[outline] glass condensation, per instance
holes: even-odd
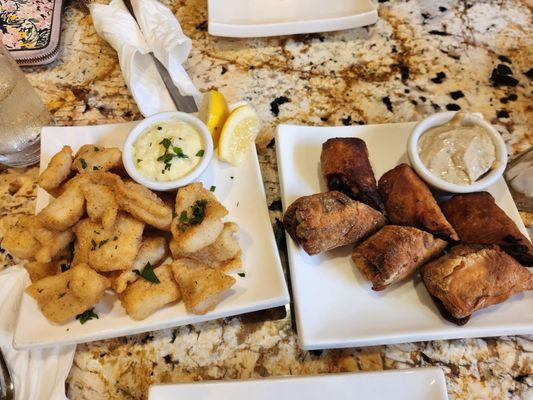
[[[52,117],[40,98],[14,60],[0,41],[0,164],[12,167],[20,167],[34,164],[39,160],[40,132],[42,127],[51,123]]]

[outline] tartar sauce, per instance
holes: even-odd
[[[473,183],[493,167],[496,159],[496,152],[494,144],[486,130],[464,117],[468,114],[459,111],[448,123],[428,129],[420,138],[418,144],[418,152],[423,163],[433,174],[448,182],[456,184],[469,184]]]
[[[141,174],[150,179],[158,181],[168,181],[180,178],[186,175],[199,164],[204,154],[204,144],[200,133],[191,125],[183,121],[175,120],[153,125],[145,129],[133,144],[132,155],[134,164]]]

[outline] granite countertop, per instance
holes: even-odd
[[[517,0],[481,1],[379,1],[379,21],[373,26],[340,32],[265,39],[226,39],[207,36],[207,9],[205,0],[166,0],[193,41],[193,49],[186,68],[201,91],[218,87],[230,101],[245,100],[255,105],[266,126],[257,143],[272,222],[282,251],[284,247],[279,187],[273,138],[275,126],[282,122],[321,125],[342,125],[414,121],[434,111],[463,109],[481,111],[500,131],[512,155],[533,144],[531,95],[533,32],[531,5]],[[430,366],[440,366],[445,370],[450,399],[533,399],[533,336],[522,336],[440,341],[350,349],[306,352],[299,349],[290,314],[283,309],[93,343],[79,346],[67,384],[69,399],[145,399],[150,383],[242,378]],[[60,59],[50,66],[27,70],[27,76],[42,96],[60,125],[98,124],[139,119],[140,114],[123,81],[115,52],[95,34],[90,17],[71,1],[65,9]],[[23,170],[8,170],[0,175],[0,230],[19,214],[34,211],[36,167]],[[16,263],[12,256],[0,249],[0,267]],[[532,225],[531,215],[523,214],[526,224]]]

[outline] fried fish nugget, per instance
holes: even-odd
[[[95,222],[101,222],[105,229],[109,228],[114,225],[118,211],[118,204],[115,198],[114,192],[111,187],[94,183],[89,183],[81,187],[86,203],[87,215]]]
[[[88,262],[91,267],[100,272],[104,272],[130,269],[137,255],[141,241],[144,228],[144,223],[136,219],[125,213],[119,213],[115,224],[112,230],[103,230],[101,236],[101,240],[91,239],[91,247],[88,253]]]
[[[171,264],[172,271],[177,282],[186,307],[188,311],[195,314],[202,315],[214,309],[222,299],[225,292],[233,286],[236,281],[233,277],[226,275],[219,270],[211,268],[200,262],[188,259],[180,259]]]
[[[205,189],[201,183],[192,183],[178,190],[175,207],[176,215],[172,222],[171,229],[172,234],[177,246],[181,252],[190,253],[196,252],[214,242],[222,232],[224,225],[220,219],[227,215],[228,211],[216,198],[213,193]]]
[[[62,268],[68,269],[69,264],[68,260],[62,259],[61,260],[48,262],[44,263],[36,261],[30,262],[24,265],[24,267],[28,273],[31,281],[33,283],[42,279],[48,276],[55,275],[62,272]]]
[[[81,313],[100,301],[105,291],[110,285],[109,280],[100,275],[85,264],[80,264],[67,271],[56,275],[44,278],[34,283],[26,289],[27,293],[37,301],[40,308],[46,318],[55,323],[63,323]]]
[[[70,176],[73,159],[72,150],[70,146],[64,146],[61,151],[54,155],[51,159],[47,167],[38,178],[38,183],[40,187],[49,192],[50,192],[57,188]]]
[[[114,187],[116,198],[120,208],[128,212],[136,218],[150,225],[162,230],[168,231],[172,220],[172,208],[166,204],[154,193],[147,188],[134,182],[127,182],[117,181]]]
[[[64,231],[78,222],[85,212],[85,199],[79,186],[71,186],[58,197],[52,201],[49,205],[39,212],[38,217],[47,227],[56,231]]]
[[[82,263],[89,263],[89,253],[93,246],[92,242],[99,243],[104,240],[109,236],[105,231],[102,225],[92,221],[88,218],[78,222],[73,228],[76,238],[74,245],[74,256],[72,261],[72,265],[76,265]]]
[[[139,275],[132,271],[136,270],[141,271],[149,262],[151,266],[155,266],[163,260],[167,254],[167,242],[166,238],[159,236],[147,236],[142,242],[136,257],[130,269],[123,271],[115,271],[111,279],[113,288],[117,293],[121,293],[126,289],[127,285],[134,282],[138,279]]]
[[[78,171],[79,173],[83,173],[95,171],[107,171],[116,168],[122,167],[122,152],[117,148],[107,148],[88,144],[81,147],[76,154],[76,156],[72,164],[72,169]]]
[[[131,318],[137,320],[143,320],[165,305],[181,300],[181,295],[177,284],[174,278],[169,263],[154,269],[154,273],[160,281],[159,283],[153,283],[144,279],[140,279],[129,285],[119,296],[122,305]]]
[[[196,252],[190,253],[182,252],[178,244],[175,240],[171,240],[170,247],[174,259],[187,258],[202,262],[212,267],[220,269],[225,272],[228,272],[240,268],[242,265],[241,258],[242,252],[240,248],[239,243],[235,235],[238,231],[238,225],[232,222],[225,222],[223,231],[213,243]]]
[[[23,215],[18,218],[17,222],[6,230],[2,243],[2,246],[10,253],[16,257],[19,258],[28,260],[34,257],[41,247],[40,242],[30,234],[28,234],[28,228],[31,223],[32,216],[28,215]]]

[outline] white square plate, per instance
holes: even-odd
[[[358,27],[373,24],[377,21],[377,9],[371,0],[330,0],[326,2],[321,0],[208,0],[208,30],[211,35],[231,37],[260,37],[333,31]]]
[[[373,372],[363,372],[319,375],[315,376],[298,376],[270,378],[255,380],[246,380],[214,381],[178,384],[160,385],[155,385],[150,388],[148,398],[150,400],[186,399],[205,400],[272,400],[322,400],[326,399],[345,400],[444,400],[448,400],[444,374],[440,368],[420,368],[414,369]]]
[[[76,320],[60,325],[49,322],[41,313],[34,299],[24,293],[14,338],[14,346],[18,349],[32,348],[79,343],[133,334],[220,318],[283,305],[289,303],[289,296],[269,218],[261,175],[255,149],[251,150],[242,167],[235,168],[214,159],[200,179],[206,187],[216,185],[216,196],[229,210],[228,220],[236,221],[240,228],[239,241],[243,251],[243,262],[246,272],[246,277],[235,276],[237,283],[232,289],[233,293],[222,301],[213,311],[201,316],[187,313],[182,302],[165,307],[144,320],[136,321],[129,318],[114,294],[108,293],[95,309],[100,319],[91,320],[82,325]],[[135,123],[77,127],[47,127],[43,129],[41,141],[41,171],[47,165],[52,155],[59,151],[63,145],[70,145],[75,152],[81,145],[88,143],[120,147]],[[50,197],[40,189],[37,199],[37,211],[46,206]]]
[[[429,340],[533,333],[533,291],[520,294],[502,304],[489,307],[476,313],[464,327],[457,326],[443,319],[433,303],[418,274],[414,277],[381,292],[372,291],[371,286],[354,266],[350,257],[353,246],[348,246],[315,256],[309,256],[287,236],[289,260],[299,339],[304,349],[322,349],[422,341]],[[407,139],[415,123],[338,127],[315,127],[280,125],[277,132],[276,145],[284,209],[300,196],[326,191],[320,170],[321,144],[332,137],[358,137],[365,140],[376,178],[400,163],[407,162],[406,147]],[[523,233],[527,233],[503,177],[489,189],[498,204],[514,221]]]

